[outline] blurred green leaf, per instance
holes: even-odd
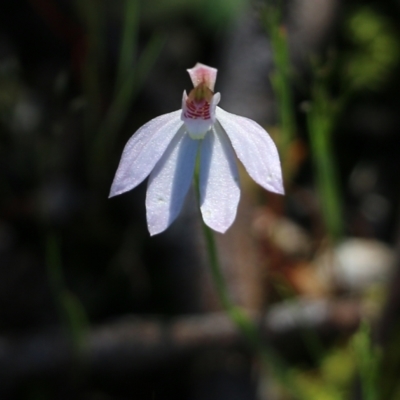
[[[182,0],[163,0],[162,2],[155,0],[142,1],[143,11],[143,16],[147,23],[151,25],[165,23],[166,19],[173,20],[185,15],[190,15],[194,16],[197,23],[201,26],[212,29],[216,32],[222,27],[224,27],[236,17],[247,3],[247,0],[194,0],[190,1]]]
[[[352,50],[345,55],[344,70],[345,84],[350,86],[352,90],[357,90],[364,89],[375,90],[384,82],[399,60],[399,43],[390,20],[372,9],[368,7],[362,7],[353,13],[347,20],[345,24],[345,31],[353,45]]]
[[[358,332],[353,336],[352,343],[353,352],[360,379],[363,396],[363,400],[377,400],[381,398],[378,386],[378,375],[381,363],[381,355],[379,350],[373,343],[371,337],[371,333],[369,325],[365,322],[361,324]]]

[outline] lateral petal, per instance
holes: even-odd
[[[201,144],[200,173],[200,206],[204,222],[211,228],[216,231],[223,233],[230,227],[236,216],[237,208],[240,197],[240,193],[239,176],[234,152],[226,133],[219,127],[215,126],[212,130],[207,133]]]
[[[109,197],[116,196],[134,188],[144,180],[150,173],[165,151],[171,141],[183,124],[180,118],[181,111],[179,110],[174,112],[162,115],[150,121],[137,130],[135,134],[128,141],[123,151],[119,165],[112,184]]]
[[[218,107],[215,115],[217,115],[217,120],[227,134],[239,159],[243,164],[250,176],[260,185],[267,190],[280,194],[284,194],[281,166],[278,151],[273,141],[266,131],[258,124],[250,119],[229,113]]]
[[[156,165],[149,178],[146,199],[146,208],[148,229],[151,235],[160,233],[169,227],[181,210],[183,203],[192,181],[197,153],[200,141],[191,139],[184,129],[180,129],[177,135],[173,138],[166,151]]]

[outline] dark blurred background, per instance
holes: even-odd
[[[206,400],[289,399],[283,384],[272,374],[260,373],[256,357],[221,310],[209,273],[195,195],[190,193],[180,216],[166,232],[150,238],[146,227],[144,202],[146,185],[111,200],[107,196],[125,142],[141,125],[158,115],[180,109],[182,92],[192,86],[185,70],[200,62],[219,68],[216,90],[222,93],[221,107],[262,123],[278,143],[281,130],[280,107],[271,78],[274,72],[274,47],[265,17],[268,7],[278,7],[280,2],[240,0],[155,0],[2,0],[0,4],[0,399],[171,400]],[[289,42],[295,133],[287,154],[291,167],[285,179],[287,195],[283,198],[263,192],[242,173],[243,192],[237,220],[226,235],[217,237],[221,260],[235,302],[259,316],[260,331],[293,371],[308,399],[363,398],[363,370],[375,370],[379,396],[367,399],[400,399],[399,286],[399,181],[400,1],[290,0],[282,3],[280,28]],[[333,106],[344,104],[333,120],[331,142],[341,199],[343,231],[334,241],[324,219],[316,183],[318,173],[307,125],[307,110],[317,104],[314,88],[321,88]],[[369,361],[358,364],[358,354],[366,354]],[[367,321],[371,330],[360,330],[360,321]]]

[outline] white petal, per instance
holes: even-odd
[[[238,157],[245,167],[250,176],[260,185],[266,189],[276,193],[283,194],[284,192],[281,167],[278,152],[274,143],[268,134],[262,127],[252,120],[229,113],[217,107],[216,115],[219,122],[227,134]]]
[[[200,206],[204,222],[211,228],[219,232],[224,233],[231,225],[235,218],[240,195],[239,177],[236,162],[235,155],[226,133],[221,129],[217,130],[213,128],[207,134],[202,142],[201,149],[200,174]]]
[[[163,231],[173,222],[179,213],[193,178],[194,169],[199,142],[191,139],[184,129],[181,129],[171,142],[164,154],[156,165],[149,178],[146,199],[147,222],[150,234],[154,235]]]
[[[132,189],[142,182],[150,173],[165,151],[167,147],[182,125],[180,118],[181,111],[180,110],[160,116],[150,121],[140,128],[128,141],[123,151],[121,158],[110,192],[110,197],[118,195]]]

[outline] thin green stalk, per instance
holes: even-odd
[[[215,240],[214,235],[210,228],[202,221],[203,230],[210,262],[211,272],[218,296],[224,308],[227,312],[230,318],[237,327],[258,357],[264,370],[272,372],[283,386],[296,398],[301,399],[305,399],[297,385],[294,381],[291,373],[288,368],[283,362],[263,340],[257,326],[248,316],[241,307],[235,306],[230,297],[228,289],[219,264]]]
[[[202,224],[203,232],[208,252],[211,270],[212,275],[213,279],[215,285],[221,302],[223,306],[226,310],[231,310],[231,303],[228,291],[220,268],[219,267],[218,257],[216,245],[213,234],[209,227],[203,223]]]
[[[321,202],[323,217],[327,230],[333,240],[337,241],[344,235],[342,207],[340,195],[335,161],[332,150],[332,142],[331,138],[336,117],[338,113],[332,101],[329,97],[322,82],[316,82],[314,86],[312,104],[307,116],[308,128],[313,159],[316,171],[317,185]]]
[[[224,308],[228,313],[230,317],[240,329],[246,338],[251,344],[254,349],[264,351],[258,331],[254,324],[240,308],[234,305],[230,298],[229,292],[219,264],[217,250],[213,231],[203,222],[202,224],[204,237],[205,237],[210,264],[212,276],[219,298]]]
[[[136,66],[131,68],[129,72],[125,77],[123,84],[119,86],[107,112],[100,126],[91,151],[92,158],[90,160],[89,167],[91,171],[90,175],[91,179],[95,179],[102,180],[100,171],[102,165],[107,166],[107,158],[113,153],[109,150],[113,148],[118,132],[121,128],[128,114],[132,101],[146,79],[150,70],[154,63],[162,47],[164,40],[160,35],[155,34],[150,40],[140,57]]]
[[[211,273],[218,296],[224,309],[252,348],[255,353],[259,358],[263,369],[272,371],[279,381],[295,398],[302,399],[306,399],[301,390],[294,381],[293,377],[289,369],[268,345],[264,341],[257,326],[242,309],[234,304],[232,300],[220,266],[216,244],[213,231],[202,221],[203,232],[210,263]],[[195,175],[195,186],[199,199],[199,179],[198,168],[196,168]]]
[[[100,127],[98,135],[103,150],[109,152],[109,148],[116,136],[116,132],[121,129],[123,123],[128,113],[131,102],[145,80],[161,49],[163,42],[162,38],[158,35],[154,35],[147,45],[137,64],[136,68],[132,67],[128,74],[125,78],[122,85],[120,85],[106,115]]]
[[[116,77],[115,91],[116,95],[122,87],[125,80],[133,68],[136,56],[138,28],[139,24],[139,0],[125,0],[125,3],[124,16],[125,14],[120,51],[119,60]]]
[[[163,40],[160,35],[156,34],[150,39],[141,55],[137,58],[137,41],[139,21],[139,0],[125,0],[122,10],[123,28],[121,37],[120,50],[113,96],[109,106],[103,118],[102,113],[102,102],[104,98],[102,88],[104,73],[104,21],[106,4],[103,0],[99,1],[93,0],[76,0],[76,5],[86,26],[87,34],[87,51],[83,74],[83,84],[88,106],[86,118],[86,131],[87,143],[90,147],[88,162],[88,174],[91,181],[99,182],[103,181],[103,175],[108,164],[107,159],[112,153],[110,150],[113,146],[115,139],[127,116],[133,99],[140,89],[157,57],[163,44]]]
[[[46,258],[47,270],[50,288],[53,294],[60,318],[63,327],[71,339],[77,355],[79,355],[84,345],[84,340],[86,333],[88,324],[85,311],[82,305],[75,295],[69,291],[66,287],[64,275],[62,269],[62,263],[58,239],[54,234],[48,234],[46,244]]]
[[[85,62],[83,68],[83,86],[87,103],[87,108],[85,124],[85,128],[86,140],[88,144],[90,143],[101,114],[102,88],[102,81],[104,74],[103,68],[104,68],[105,51],[104,46],[104,31],[105,5],[104,0],[99,1],[95,0],[75,0],[75,6],[80,14],[86,30],[86,47]]]
[[[378,387],[378,373],[380,369],[381,360],[380,355],[376,347],[374,347],[371,338],[371,329],[367,322],[363,322],[360,327],[358,332],[354,336],[352,342],[359,374],[362,392],[363,396],[363,400],[377,400],[381,398],[380,394],[381,392]]]
[[[282,162],[283,173],[284,177],[290,177],[290,147],[295,137],[296,129],[294,105],[291,83],[291,66],[286,28],[282,25],[281,6],[281,1],[276,5],[269,5],[264,11],[263,18],[270,40],[275,69],[270,77],[274,92],[277,100],[280,126],[280,136],[278,141],[278,145]]]

